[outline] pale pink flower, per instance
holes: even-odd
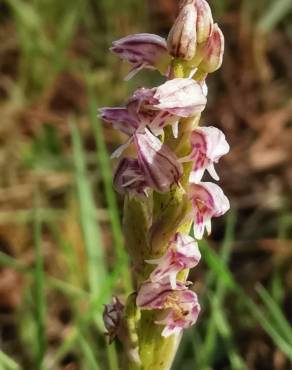
[[[178,184],[180,178],[181,178],[183,171],[182,165],[178,161],[177,157],[174,153],[168,146],[164,144],[146,128],[143,132],[137,131],[133,136],[134,145],[136,146],[138,162],[147,182],[150,187],[158,192],[168,192],[173,184]]]
[[[228,153],[230,148],[226,140],[223,132],[217,128],[211,126],[209,127],[200,127],[192,131],[190,138],[191,147],[192,149],[191,153],[187,156],[179,160],[182,162],[189,161],[193,161],[193,166],[192,171],[190,177],[190,182],[196,183],[200,183],[206,169],[214,180],[219,180],[219,177],[214,168],[214,164],[217,163],[222,156]]]
[[[178,124],[179,118],[193,116],[203,111],[206,104],[206,92],[204,88],[204,84],[200,84],[191,79],[178,78],[170,80],[159,86],[151,89],[145,88],[137,89],[129,100],[126,107],[108,108],[103,108],[99,110],[101,118],[105,121],[110,123],[117,129],[131,137],[137,131],[143,131],[145,127],[149,127],[154,134],[158,135],[162,134],[164,126],[171,125],[173,129],[174,136],[177,137]],[[122,152],[118,149],[118,155]]]
[[[211,232],[211,219],[214,217],[218,217],[226,213],[230,207],[230,204],[228,199],[224,194],[221,188],[217,185],[210,182],[202,182],[199,184],[195,184],[191,183],[189,188],[188,195],[192,203],[193,208],[194,228],[194,235],[196,239],[202,239],[204,233],[205,227],[209,235]]]
[[[156,88],[155,93],[153,97],[156,101],[153,105],[153,107],[167,112],[180,117],[190,117],[202,112],[205,108],[207,100],[201,85],[195,81],[191,79],[183,78],[174,78],[176,79],[169,80],[160,86]]]
[[[185,269],[189,269],[195,267],[199,263],[201,256],[198,247],[197,242],[191,237],[185,234],[176,233],[169,243],[168,248],[164,256],[158,259],[154,260],[148,260],[145,262],[152,264],[157,264],[157,266],[151,274],[150,279],[153,283],[163,279],[168,276],[172,289],[176,289],[176,280],[177,274],[181,271]]]
[[[133,67],[131,71],[125,79],[127,80],[134,76],[139,71],[144,68],[149,69],[160,69],[164,65],[166,65],[170,58],[167,52],[166,40],[158,35],[146,33],[141,33],[127,36],[123,38],[113,42],[113,45],[110,50],[120,58],[129,62]]]
[[[137,306],[144,310],[151,310],[156,309],[165,311],[155,323],[166,326],[162,332],[162,336],[167,337],[175,333],[179,333],[184,329],[191,327],[197,320],[200,311],[200,307],[196,294],[188,289],[183,283],[177,281],[176,289],[173,290],[168,279],[157,282],[144,282],[141,286],[138,292],[136,302]]]
[[[197,296],[194,292],[190,290],[184,291],[179,291],[174,299],[178,299],[177,308],[172,302],[165,317],[155,322],[160,325],[166,325],[162,332],[162,337],[168,337],[174,334],[179,334],[183,329],[187,329],[196,323],[201,309],[198,300]]]

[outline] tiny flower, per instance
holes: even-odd
[[[187,61],[192,59],[194,56],[196,51],[197,35],[196,29],[197,13],[196,8],[192,4],[188,4],[183,6],[168,36],[167,43],[168,50],[171,55],[176,58],[180,58]]]
[[[202,112],[206,105],[207,100],[201,85],[195,81],[191,79],[183,78],[176,78],[166,82],[162,85],[156,88],[155,93],[153,97],[157,102],[153,104],[154,108],[159,109],[180,117],[190,117]]]
[[[208,73],[212,73],[221,67],[223,59],[224,47],[224,37],[222,32],[216,23],[214,24],[212,32],[205,45],[202,51],[202,57],[203,55],[202,61],[199,66],[199,70],[200,69]]]
[[[101,119],[108,123],[111,123],[114,128],[124,133],[129,136],[132,135],[139,126],[139,122],[137,118],[125,107],[118,107],[108,108],[107,107],[99,109]]]
[[[176,277],[179,272],[185,269],[189,269],[195,267],[199,263],[201,256],[196,241],[191,237],[187,235],[179,233],[176,233],[174,237],[170,240],[168,248],[166,254],[160,258],[156,260],[148,260],[145,262],[152,264],[156,264],[158,265],[150,275],[150,279],[153,283],[163,279],[168,276],[172,289],[176,289]]]
[[[178,124],[179,118],[183,118],[193,116],[203,111],[206,104],[206,91],[204,83],[198,83],[191,79],[177,78],[168,81],[161,85],[152,89],[142,88],[137,90],[127,104],[128,109],[132,116],[137,116],[140,122],[140,127],[148,126],[154,134],[158,135],[162,133],[163,128],[168,125],[172,126],[174,136],[177,137]]]
[[[106,333],[109,337],[110,343],[115,339],[118,334],[119,329],[121,324],[124,308],[124,306],[117,297],[113,297],[112,299],[112,303],[105,305],[105,306],[103,314],[103,319],[105,327],[107,331],[107,333]]]
[[[182,175],[183,171],[182,166],[173,152],[146,128],[143,133],[138,131],[133,136],[135,145],[137,150],[137,158],[141,169],[145,175],[145,179],[150,187],[158,192],[168,192],[173,184],[177,184]]]
[[[152,310],[154,309],[166,311],[160,316],[160,320],[156,321],[157,324],[164,325],[166,326],[162,332],[162,336],[167,337],[175,333],[179,333],[184,329],[191,327],[197,320],[200,311],[200,307],[196,294],[188,289],[183,283],[177,281],[176,289],[173,290],[169,281],[167,279],[157,282],[144,282],[141,286],[138,292],[136,302],[137,306],[144,310]]]
[[[147,188],[147,183],[144,175],[140,167],[138,160],[130,158],[123,158],[119,163],[114,176],[113,183],[115,188],[120,194],[124,194],[128,193],[129,195],[136,196],[143,196],[147,194],[146,190]]]
[[[205,227],[209,235],[211,232],[211,217],[218,217],[226,213],[230,206],[229,200],[224,194],[221,188],[217,185],[210,182],[202,182],[199,184],[195,184],[191,183],[190,186],[188,196],[191,201],[194,215],[194,234],[196,239],[202,239],[204,233]]]
[[[144,68],[149,69],[157,69],[161,70],[165,69],[164,65],[168,59],[167,47],[165,39],[157,35],[145,33],[141,33],[128,36],[121,39],[113,42],[113,45],[110,50],[122,59],[127,61],[134,66],[129,74],[125,79],[129,79],[132,77],[139,71]]]
[[[210,127],[204,127],[198,128],[192,131],[190,139],[192,150],[189,156],[181,159],[181,162],[188,161],[193,161],[193,166],[192,171],[190,177],[190,182],[196,183],[200,183],[206,169],[215,180],[219,180],[219,177],[216,172],[214,167],[214,163],[217,163],[221,157],[229,152],[229,146],[222,131],[215,127]]]
[[[180,302],[175,309],[173,303],[170,303],[170,309],[168,309],[169,313],[162,319],[155,322],[160,325],[166,325],[162,332],[162,337],[168,337],[174,334],[179,334],[183,329],[187,329],[196,323],[200,312],[200,307],[197,296],[193,291],[187,290],[185,291],[180,291],[175,298]]]

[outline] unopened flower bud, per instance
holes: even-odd
[[[206,0],[196,0],[195,4],[197,12],[197,41],[199,44],[204,42],[207,41],[208,37],[209,37],[212,31],[213,22],[212,13],[209,5]]]
[[[168,50],[171,55],[176,58],[180,58],[187,61],[191,60],[194,56],[196,51],[197,35],[196,27],[197,17],[197,13],[196,9],[192,4],[188,4],[182,8],[168,36],[167,42]]]
[[[204,71],[208,73],[212,73],[221,67],[223,59],[224,47],[224,37],[222,32],[216,23],[214,24],[212,32],[205,45],[202,52],[203,57],[202,61],[199,66],[199,69]]]

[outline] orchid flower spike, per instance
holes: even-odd
[[[206,169],[214,180],[219,180],[219,177],[214,168],[214,164],[218,162],[221,157],[229,152],[230,147],[226,140],[223,132],[215,127],[211,126],[209,127],[200,127],[192,131],[190,139],[191,147],[192,148],[191,153],[187,156],[179,160],[182,162],[193,161],[193,166],[192,171],[190,175],[190,182],[195,183],[200,183]]]
[[[196,239],[200,240],[203,236],[205,227],[209,235],[211,232],[211,220],[213,217],[217,217],[221,216],[227,212],[230,207],[230,204],[228,199],[224,194],[221,188],[217,185],[213,183],[209,182],[202,182],[198,184],[191,183],[189,189],[188,196],[192,203],[194,223],[194,235]]]
[[[156,323],[165,326],[162,332],[162,336],[167,337],[173,334],[179,334],[184,329],[191,327],[197,320],[200,310],[200,306],[198,302],[197,295],[192,291],[187,288],[185,284],[177,281],[176,289],[173,290],[168,279],[157,282],[144,282],[139,289],[136,300],[136,304],[142,310],[165,310],[160,316],[160,320],[157,320]]]
[[[198,247],[197,243],[191,236],[177,232],[174,236],[170,241],[165,255],[158,259],[154,260],[147,260],[146,262],[150,264],[157,264],[157,266],[151,274],[150,279],[153,283],[161,280],[168,276],[172,289],[176,289],[176,280],[177,274],[181,271],[185,269],[189,269],[195,267],[199,263],[201,256]]]
[[[163,74],[167,72],[167,67],[166,67],[170,60],[167,50],[166,40],[158,35],[146,33],[141,33],[128,36],[113,42],[113,45],[110,50],[119,57],[133,65],[133,68],[125,79],[127,80],[131,78],[143,68],[150,69],[157,69],[163,73]]]

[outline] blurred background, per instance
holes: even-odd
[[[128,262],[124,249],[120,223],[122,200],[116,196],[111,187],[112,164],[108,155],[123,139],[119,133],[100,123],[96,113],[98,107],[123,104],[130,93],[139,86],[154,86],[162,81],[157,72],[142,72],[129,82],[122,82],[129,68],[109,53],[108,49],[112,41],[131,33],[150,32],[166,36],[177,13],[177,0],[29,0],[1,0],[0,5],[0,301],[0,370],[124,370],[120,343],[107,346],[101,316],[104,305],[114,293],[122,299],[131,291]],[[173,370],[291,370],[292,350],[292,165],[292,0],[211,0],[210,5],[226,39],[226,49],[224,63],[220,71],[208,77],[209,99],[201,123],[215,125],[224,130],[232,150],[220,163],[221,184],[232,203],[232,210],[224,220],[215,220],[213,236],[199,245],[204,259],[191,276],[203,308],[198,324],[184,335]]]

